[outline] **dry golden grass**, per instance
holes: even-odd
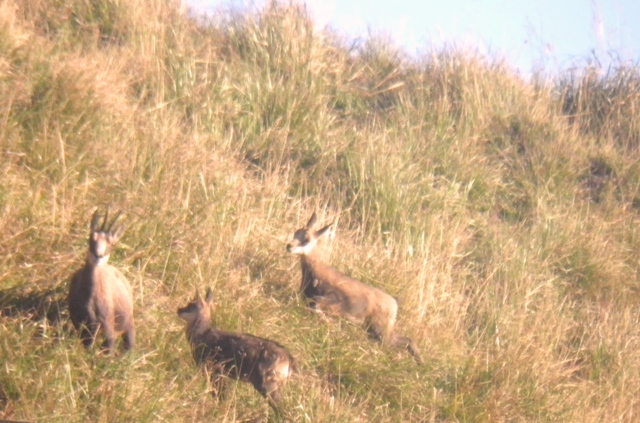
[[[0,10],[0,418],[33,421],[267,421],[358,422],[635,421],[640,411],[640,263],[639,259],[640,168],[637,145],[638,69],[627,66],[600,76],[592,69],[543,83],[523,81],[501,62],[453,48],[411,59],[383,39],[372,38],[357,46],[315,27],[303,7],[271,3],[262,10],[223,13],[208,23],[195,23],[179,11],[179,5],[157,0],[37,1],[6,0]],[[84,350],[69,325],[65,301],[69,278],[83,263],[90,213],[108,203],[125,210],[127,229],[111,260],[133,283],[138,333],[136,349],[126,356],[108,357]],[[176,309],[206,285],[216,291],[215,323],[222,328],[267,337],[286,345],[297,358],[303,373],[287,386],[281,415],[275,414],[250,386],[240,385],[219,402],[209,395],[205,376],[194,366]],[[336,219],[336,235],[323,244],[324,257],[338,268],[401,299],[398,328],[416,341],[427,364],[418,367],[407,355],[370,342],[362,329],[338,319],[323,319],[308,311],[297,290],[300,278],[298,260],[284,251],[287,240],[315,209],[322,220]]]

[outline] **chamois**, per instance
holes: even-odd
[[[293,372],[297,372],[295,361],[291,354],[281,345],[273,341],[246,334],[228,333],[211,326],[211,305],[213,298],[213,293],[209,287],[204,301],[197,291],[193,301],[177,310],[178,316],[186,322],[186,335],[192,349],[193,358],[197,364],[205,367],[211,374],[212,395],[218,396],[224,388],[226,378],[231,378],[250,383],[261,395],[269,400],[271,404],[280,400],[279,387]]]
[[[408,337],[397,335],[394,330],[398,306],[394,298],[380,289],[367,285],[340,272],[336,269],[323,263],[314,249],[319,238],[330,228],[332,224],[327,225],[316,231],[314,227],[317,219],[315,211],[304,228],[295,231],[293,239],[286,247],[289,253],[300,255],[302,275],[300,290],[309,301],[309,307],[325,312],[343,317],[352,322],[358,324],[365,325],[370,335],[375,339],[385,344],[390,344],[398,348],[406,349],[418,364],[423,363],[420,354],[412,340]]]
[[[125,350],[133,349],[135,338],[135,329],[134,325],[132,291],[128,281],[120,271],[107,263],[113,247],[125,231],[122,225],[114,227],[121,214],[117,214],[111,223],[107,226],[109,211],[108,207],[102,223],[99,227],[100,215],[97,208],[93,214],[90,225],[89,246],[85,266],[73,275],[70,285],[68,297],[68,305],[71,320],[76,330],[80,330],[82,342],[85,347],[90,347],[94,342],[98,332],[102,332],[105,339],[102,348],[107,352],[113,351],[116,337],[123,334],[123,345]]]

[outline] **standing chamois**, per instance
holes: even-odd
[[[109,208],[107,208],[104,218],[99,228],[99,222],[101,217],[96,209],[91,220],[89,240],[89,248],[85,265],[82,269],[75,273],[71,281],[68,297],[68,302],[70,317],[75,328],[81,332],[82,341],[85,346],[90,348],[100,330],[105,338],[102,348],[107,352],[113,351],[116,337],[122,334],[124,350],[129,350],[134,346],[135,332],[133,314],[132,290],[125,276],[113,266],[107,264],[112,248],[125,231],[123,225],[113,228],[121,214],[119,212],[107,228]]]
[[[281,345],[273,341],[246,334],[227,333],[211,326],[211,305],[213,298],[213,293],[209,287],[204,301],[197,292],[194,300],[176,311],[178,316],[186,322],[186,335],[191,346],[194,359],[197,364],[205,367],[211,374],[212,394],[216,396],[222,393],[226,378],[231,378],[252,384],[257,391],[272,403],[280,401],[279,387],[292,373],[297,371],[295,361],[291,354]]]
[[[318,240],[331,226],[330,224],[316,231],[312,230],[317,220],[315,211],[306,226],[295,231],[292,241],[286,246],[289,253],[300,255],[301,268],[302,272],[301,291],[308,300],[311,307],[318,310],[343,317],[354,323],[365,325],[370,335],[384,344],[390,344],[398,348],[406,349],[413,357],[417,363],[421,364],[422,360],[416,347],[411,338],[397,335],[394,330],[398,306],[396,301],[393,297],[379,289],[370,286],[343,274],[334,268],[323,263],[314,249]]]

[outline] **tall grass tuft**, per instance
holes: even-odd
[[[271,2],[260,8],[221,10],[209,19],[193,18],[176,3],[157,0],[85,1],[7,0],[0,5],[0,400],[0,419],[31,421],[274,421],[355,422],[634,421],[640,411],[639,252],[640,172],[637,150],[637,67],[625,63],[606,71],[594,67],[527,82],[501,61],[454,45],[411,57],[381,35],[354,41],[317,26],[304,4]],[[70,276],[83,265],[90,214],[107,203],[125,211],[126,231],[110,261],[128,277],[134,290],[137,347],[131,353],[110,358],[84,349],[69,324],[65,298]],[[211,398],[206,378],[193,363],[176,308],[208,286],[217,293],[214,323],[221,328],[266,337],[284,344],[298,360],[301,373],[283,389],[283,407],[277,414],[245,384],[232,385],[226,398]],[[406,355],[370,341],[360,326],[310,312],[300,297],[298,261],[284,252],[291,233],[315,210],[323,221],[335,221],[335,233],[320,245],[325,260],[342,271],[400,298],[398,328],[416,341],[427,363],[419,367]]]
[[[583,68],[576,69],[561,77],[558,82],[558,88],[562,104],[562,111],[574,125],[587,135],[592,136],[601,142],[613,142],[620,148],[630,151],[636,151],[640,143],[640,132],[638,126],[638,113],[635,108],[640,92],[640,76],[636,64],[621,62],[615,62],[606,69],[597,63]]]

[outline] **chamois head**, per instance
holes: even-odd
[[[188,326],[190,326],[199,321],[203,322],[207,324],[211,321],[211,304],[213,300],[213,295],[212,290],[208,287],[204,301],[197,290],[194,300],[190,302],[184,307],[178,308],[177,312],[178,316],[186,322]]]
[[[289,253],[301,255],[309,255],[317,243],[319,237],[323,235],[331,226],[333,224],[329,224],[316,231],[313,229],[317,219],[315,211],[305,226],[295,231],[292,241],[287,246],[287,250]]]
[[[109,207],[107,207],[102,223],[99,227],[101,216],[97,208],[92,217],[90,227],[89,245],[88,260],[95,265],[102,265],[107,263],[112,249],[115,244],[120,238],[124,232],[124,226],[120,225],[113,228],[123,212],[118,212],[114,219],[108,225]]]

